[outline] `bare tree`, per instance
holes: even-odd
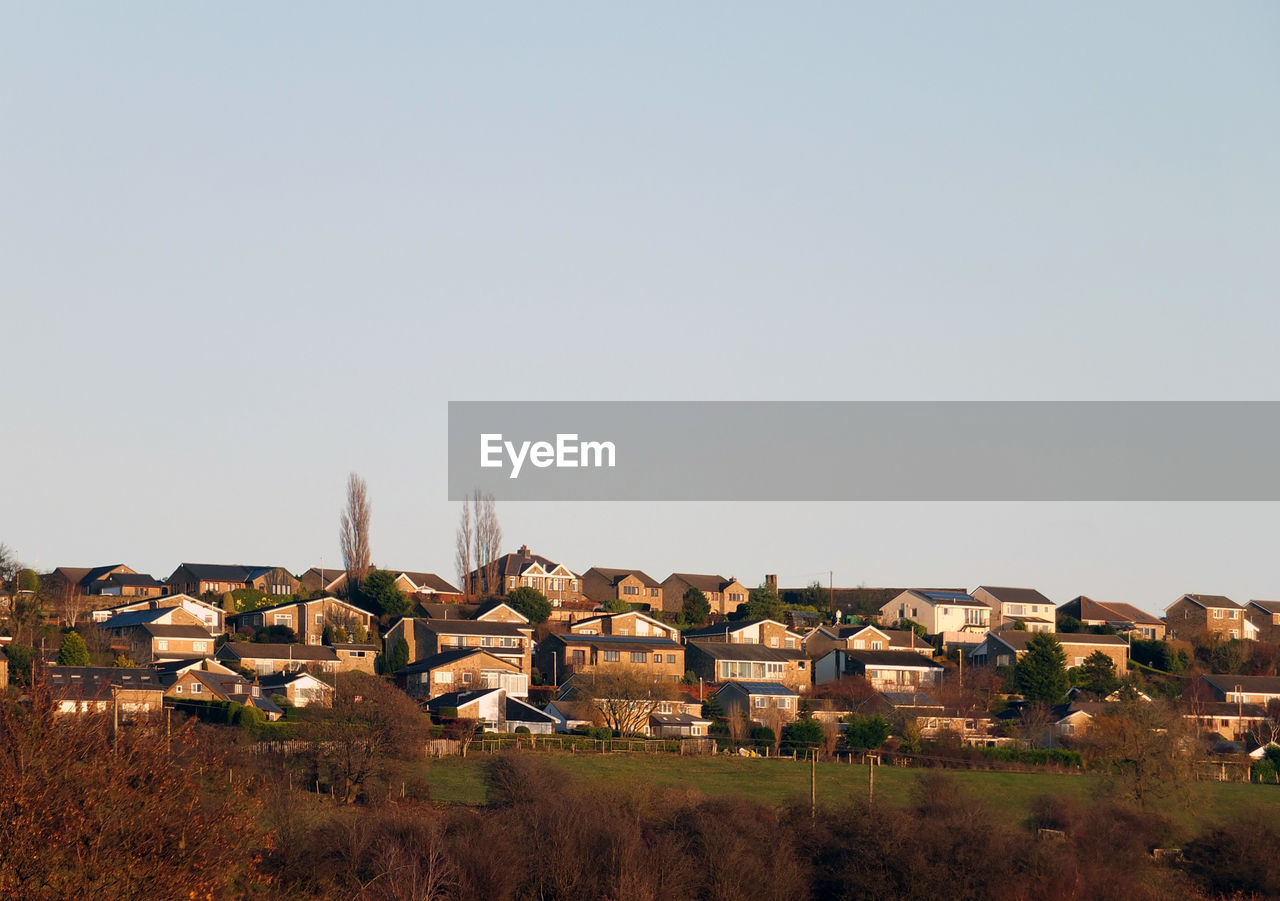
[[[648,728],[650,715],[658,711],[662,702],[673,700],[678,692],[672,684],[657,681],[638,668],[629,667],[594,673],[580,680],[574,680],[577,691],[574,699],[586,702],[593,711],[598,714],[605,725],[616,732],[625,735],[642,733]]]
[[[472,583],[472,572],[474,568],[474,539],[471,522],[471,507],[469,501],[464,499],[462,506],[456,537],[456,546],[455,565],[457,570],[459,586],[465,595],[471,595],[475,593]]]
[[[477,489],[473,494],[471,516],[474,533],[473,551],[477,564],[476,571],[481,584],[477,588],[477,593],[496,594],[502,587],[498,584],[497,561],[501,554],[502,530],[497,517],[495,500],[492,494],[483,494]]]
[[[347,578],[348,592],[358,586],[370,570],[371,555],[370,542],[370,506],[366,482],[353,471],[349,476],[347,486],[347,504],[340,518],[340,542]]]

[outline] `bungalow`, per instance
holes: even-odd
[[[458,691],[440,695],[427,702],[427,709],[436,716],[476,721],[486,732],[513,732],[522,727],[534,734],[552,734],[556,721],[546,713],[519,699],[508,695],[501,687],[467,691]]]
[[[283,567],[273,566],[259,566],[183,563],[166,579],[172,592],[199,596],[207,594],[220,595],[224,593],[247,588],[255,589],[269,596],[283,597],[298,594],[302,583]]]
[[[817,684],[834,681],[844,676],[863,676],[877,691],[916,691],[925,690],[939,683],[943,667],[928,657],[912,651],[880,650],[860,650],[848,651],[836,648],[814,663],[814,673]]]
[[[1079,666],[1094,653],[1100,652],[1112,660],[1119,675],[1127,674],[1129,645],[1125,639],[1115,635],[1100,635],[1089,633],[1048,633],[1058,641],[1064,652],[1068,669]],[[1015,663],[1025,655],[1029,643],[1036,633],[1012,630],[990,634],[970,652],[971,662],[980,665],[1008,666]]]
[[[807,692],[812,684],[810,661],[800,649],[789,650],[756,644],[740,644],[720,642],[690,641],[687,645],[688,667],[694,674],[711,683],[730,681],[759,682],[779,682],[796,692]]]
[[[992,734],[992,719],[984,713],[976,711],[965,711],[953,706],[947,706],[924,693],[886,691],[879,694],[881,704],[900,732],[902,727],[909,723],[919,730],[921,737],[931,741],[944,732],[954,733],[964,745],[984,746],[997,743]]]
[[[701,717],[702,703],[686,693],[676,697],[652,697],[629,699],[590,699],[592,685],[579,682],[580,677],[572,677],[563,685],[559,696],[546,706],[545,711],[557,721],[556,731],[565,732],[588,726],[606,724],[606,718],[602,710],[608,710],[616,723],[632,723],[636,733],[648,736],[673,737],[705,736],[711,722]],[[702,731],[693,732],[695,727]]]
[[[457,602],[464,596],[459,589],[438,575],[433,573],[414,571],[390,570],[396,574],[396,585],[408,596],[416,595],[425,597],[432,601]]]
[[[712,615],[724,616],[733,613],[749,599],[749,590],[733,576],[725,580],[724,576],[708,574],[673,573],[661,583],[662,610],[678,614],[683,608],[683,597],[690,588],[696,588],[703,593],[710,605]]]
[[[1123,634],[1130,634],[1146,640],[1164,640],[1167,626],[1164,621],[1129,604],[1114,602],[1100,602],[1085,596],[1079,596],[1058,608],[1057,617],[1059,623],[1068,618],[1072,618],[1087,626],[1097,627],[1108,626]]]
[[[568,626],[570,633],[580,635],[604,635],[651,637],[665,638],[677,642],[681,639],[679,630],[647,615],[638,611],[632,611],[623,613],[599,615],[577,620]]]
[[[1280,677],[1270,676],[1251,676],[1220,674],[1201,674],[1196,693],[1216,701],[1235,703],[1257,704],[1265,708],[1273,701],[1280,700]]]
[[[283,711],[256,682],[251,683],[238,673],[226,673],[194,668],[189,668],[178,674],[165,690],[164,695],[171,705],[181,707],[184,701],[215,701],[232,702],[262,710],[268,720],[279,720],[283,715]]]
[[[801,649],[805,640],[801,634],[794,632],[784,624],[771,619],[753,619],[738,621],[723,621],[697,629],[687,631],[683,634],[686,640],[691,640],[745,644],[756,644],[789,650]]]
[[[44,680],[59,714],[82,713],[111,713],[116,710],[123,721],[127,722],[158,714],[162,707],[164,688],[155,672],[141,668],[50,666],[43,670]]]
[[[1016,623],[1022,622],[1027,631],[1053,631],[1055,627],[1055,604],[1034,588],[1019,588],[980,586],[971,593],[973,598],[986,604],[991,608],[990,629],[997,631],[1013,628]]]
[[[907,650],[932,657],[934,648],[922,639],[912,630],[894,630],[868,625],[852,625],[844,626],[822,625],[809,632],[804,638],[803,649],[808,656],[814,659],[822,658],[831,650],[837,648],[845,650]]]
[[[90,617],[93,622],[103,624],[120,614],[174,608],[181,608],[194,617],[198,622],[202,623],[212,636],[222,635],[225,630],[225,613],[222,608],[186,594],[171,594],[158,597],[134,600],[110,607],[96,609],[90,612]]]
[[[1246,638],[1244,610],[1239,604],[1224,596],[1196,594],[1185,594],[1167,608],[1165,618],[1169,635],[1177,639],[1193,641],[1202,641],[1212,637],[1224,640]]]
[[[592,567],[582,574],[583,593],[587,599],[599,604],[620,600],[635,605],[645,604],[651,610],[662,608],[660,583],[641,570]]]
[[[295,644],[263,643],[240,641],[232,641],[221,645],[216,652],[216,659],[229,665],[241,667],[256,672],[259,676],[282,672],[317,671],[325,673],[336,673],[338,666],[338,657],[331,647]]]
[[[396,673],[396,683],[412,697],[431,699],[439,695],[459,691],[496,688],[504,689],[511,697],[528,698],[529,675],[521,672],[517,665],[479,648],[463,648],[444,652],[413,663]]]
[[[771,681],[731,681],[725,683],[714,695],[727,717],[746,716],[751,721],[768,726],[771,712],[775,712],[784,723],[797,719],[800,696],[786,685]]]
[[[262,692],[268,696],[282,696],[293,707],[301,708],[309,706],[328,707],[332,705],[335,688],[310,673],[299,672],[295,673],[278,673],[260,677],[259,682]]]
[[[334,595],[342,592],[346,583],[346,573],[344,569],[329,569],[313,566],[301,575],[297,577],[301,590],[309,594],[315,594],[320,593]]]
[[[634,636],[571,633],[550,635],[538,645],[537,667],[544,677],[549,677],[556,683],[574,675],[600,672],[633,670],[657,681],[677,682],[685,675],[686,646],[662,635]]]
[[[408,663],[415,663],[446,651],[464,648],[479,648],[513,664],[526,675],[531,674],[532,660],[533,628],[526,623],[494,622],[479,620],[462,620],[411,618],[402,618],[386,632],[383,642],[385,659],[393,660],[397,644],[403,641],[408,649]]]
[[[699,714],[683,713],[652,713],[649,718],[649,734],[659,739],[676,738],[705,737],[709,731],[712,721],[703,717]]]
[[[1246,738],[1253,729],[1268,718],[1267,709],[1257,704],[1232,702],[1194,701],[1189,711],[1183,714],[1184,719],[1191,720],[1203,732],[1220,734],[1229,741],[1238,742]]]
[[[369,643],[340,643],[336,642],[329,645],[334,651],[338,659],[338,672],[360,671],[372,675],[377,675],[377,661],[380,649],[377,644]]]

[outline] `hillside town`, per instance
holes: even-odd
[[[1123,602],[1081,596],[1057,601],[1030,587],[888,587],[784,586],[768,573],[755,587],[720,573],[672,573],[660,580],[637,568],[595,566],[578,569],[523,545],[459,573],[460,586],[433,572],[367,566],[337,569],[183,562],[162,578],[119,564],[56,567],[42,574],[18,566],[10,551],[1,605],[8,627],[0,657],[0,677],[17,691],[41,683],[64,714],[110,710],[124,722],[158,716],[167,708],[204,719],[246,709],[250,721],[288,725],[305,710],[329,707],[342,674],[358,672],[390,682],[430,717],[440,735],[580,736],[678,741],[683,753],[814,754],[890,752],[902,756],[1010,754],[1054,751],[1088,758],[1116,718],[1149,706],[1152,731],[1167,734],[1171,715],[1199,761],[1216,760],[1221,777],[1270,779],[1280,758],[1280,602],[1190,592],[1172,600],[1160,617]]]

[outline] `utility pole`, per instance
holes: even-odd
[[[829,570],[829,603],[833,616],[835,612],[833,578],[833,570]],[[834,625],[838,626],[841,624],[837,621]]]
[[[810,749],[811,761],[811,820],[816,819],[816,749]]]
[[[870,807],[874,802],[874,759],[872,755],[868,753],[867,757],[868,767],[868,803]]]

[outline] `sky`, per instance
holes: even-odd
[[[7,437],[0,444],[0,539],[37,568],[122,562],[163,578],[182,561],[334,566],[346,474],[369,481],[374,564],[452,575],[457,506],[446,498],[448,400],[1280,400],[1274,348],[1280,329],[1280,8],[1271,3],[976,4],[485,4],[125,4],[5,4],[0,29],[0,361]],[[1275,503],[738,504],[511,503],[498,508],[510,550],[524,544],[581,572],[593,565],[723,573],[756,585],[768,572],[793,585],[832,575],[837,585],[1034,585],[1061,604],[1081,593],[1160,611],[1185,591],[1280,598]]]

